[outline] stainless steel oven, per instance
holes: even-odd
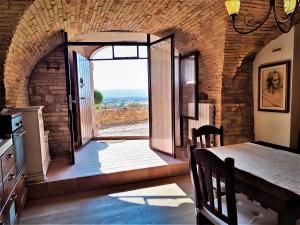
[[[16,169],[16,173],[18,177],[23,167],[25,162],[24,145],[24,138],[25,130],[23,124],[23,116],[19,113],[8,113],[0,116],[0,120],[1,126],[0,131],[0,135],[5,137],[12,137],[13,139],[13,143],[15,146],[15,153]]]
[[[25,162],[24,147],[24,138],[25,130],[22,124],[19,128],[12,133],[13,141],[14,145],[15,145],[16,163],[16,170],[17,176],[18,176],[23,167]]]

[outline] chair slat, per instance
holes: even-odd
[[[198,137],[200,138],[200,145],[201,147],[205,144],[203,144],[202,136]]]
[[[205,146],[206,148],[210,148],[211,146],[210,134],[205,134]]]
[[[216,145],[216,134],[213,134],[213,143],[215,147]]]
[[[197,173],[200,178],[199,182],[199,184],[201,192],[201,196],[204,202],[207,202],[207,193],[206,188],[203,182],[200,182],[201,181],[205,179],[204,176],[203,172],[202,171],[202,167],[200,166],[196,166],[198,167],[198,171]]]
[[[221,198],[222,196],[220,180],[220,174],[218,173],[216,173],[216,183],[217,189],[216,191],[217,195],[218,209],[219,215],[222,215],[222,203]]]
[[[210,207],[213,209],[215,209],[214,200],[214,193],[212,181],[212,173],[211,168],[208,163],[207,165],[206,163],[204,170],[205,168],[205,181],[207,188],[208,195],[208,199],[210,204]]]

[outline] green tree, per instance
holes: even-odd
[[[95,89],[94,92],[94,100],[97,111],[99,109],[101,104],[103,100],[103,96],[101,92],[100,91]]]

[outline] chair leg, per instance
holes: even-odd
[[[201,213],[196,213],[196,217],[197,225],[213,225],[213,223],[209,220]]]

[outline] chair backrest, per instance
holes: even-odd
[[[196,146],[198,145],[197,140],[198,136],[200,140],[200,148],[205,148],[216,147],[217,145],[216,139],[216,135],[219,135],[220,146],[223,146],[224,144],[223,130],[223,126],[220,126],[220,128],[217,128],[213,126],[209,125],[204,125],[197,129],[195,128],[192,129],[192,144]],[[203,137],[205,137],[205,142],[203,141]],[[212,137],[213,139],[210,138]],[[212,144],[213,141],[213,146]]]
[[[202,209],[203,207],[208,210],[223,221],[231,225],[237,225],[237,216],[236,203],[234,181],[234,160],[231,158],[227,158],[223,161],[210,151],[205,149],[195,148],[195,146],[189,146],[189,156],[190,170],[194,188],[195,192],[195,195],[197,211]],[[222,197],[223,193],[221,191],[221,179],[225,184],[226,210],[222,210]],[[213,187],[213,177],[215,177],[216,183],[216,188],[215,193]],[[215,204],[215,194],[217,199]],[[225,215],[224,212],[228,212]]]

